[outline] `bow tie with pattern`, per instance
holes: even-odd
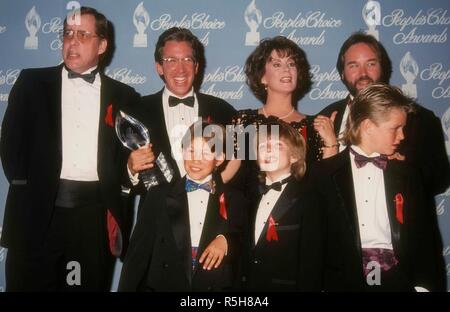
[[[66,67],[66,69],[68,72],[68,78],[71,79],[80,78],[91,84],[95,81],[95,76],[98,72],[98,69],[96,69],[91,72],[87,74],[80,74],[71,70],[70,69]]]
[[[190,96],[182,99],[173,96],[169,96],[168,103],[169,101],[169,107],[173,107],[176,106],[181,103],[190,107],[193,107],[194,105],[194,96]]]
[[[290,176],[282,180],[271,184],[272,185],[260,184],[259,186],[259,190],[261,195],[265,195],[270,189],[272,189],[276,191],[281,191],[283,185],[292,180],[292,176]]]
[[[186,179],[185,190],[188,192],[196,191],[196,190],[200,189],[210,193],[212,192],[212,180],[209,181],[201,184],[197,183],[196,182],[189,179]]]
[[[383,155],[378,156],[374,157],[367,157],[358,153],[352,149],[350,147],[350,151],[354,156],[355,163],[357,168],[359,168],[363,167],[368,163],[370,162],[375,166],[380,169],[385,170],[387,165],[387,157]]]

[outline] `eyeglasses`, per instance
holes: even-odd
[[[183,64],[181,65],[191,66],[195,64],[196,63],[194,59],[191,57],[176,58],[174,57],[165,57],[161,59],[167,66],[171,66],[171,67],[175,66],[179,63]]]
[[[72,40],[76,33],[76,37],[80,43],[84,43],[91,39],[92,38],[97,37],[101,37],[88,31],[81,30],[77,30],[67,29],[61,32],[61,36],[63,40]]]

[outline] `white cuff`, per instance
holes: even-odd
[[[138,184],[140,180],[139,179],[139,173],[136,173],[134,176],[131,172],[127,164],[127,169],[129,178],[131,182],[133,185],[134,186]]]

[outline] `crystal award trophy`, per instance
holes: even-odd
[[[117,136],[124,146],[133,151],[150,143],[150,137],[148,129],[139,121],[123,112],[120,110],[116,117],[115,124],[115,128]],[[147,190],[154,186],[171,181],[174,175],[174,171],[170,166],[162,152],[160,152],[156,160],[157,167],[150,168],[140,172],[139,176]]]

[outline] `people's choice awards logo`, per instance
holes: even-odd
[[[205,73],[204,77],[201,92],[212,95],[227,100],[238,100],[242,99],[244,91],[246,77],[244,71],[243,67],[239,65],[229,65],[217,68],[211,72]],[[233,86],[233,88],[223,89],[218,89],[216,84],[218,83]]]
[[[137,30],[137,34],[134,35],[133,46],[134,47],[147,47],[147,35],[145,32],[149,24],[150,20],[148,12],[145,8],[143,4],[143,2],[141,2],[136,8],[133,15],[133,22]]]
[[[0,34],[5,33],[7,28],[5,27],[7,26],[1,26],[0,24]]]
[[[116,68],[111,70],[110,68],[106,69],[105,74],[110,77],[123,83],[130,85],[140,85],[144,84],[147,80],[147,77],[139,74],[137,72],[136,74],[132,72],[132,70],[125,67],[121,68]]]
[[[30,35],[25,38],[24,47],[26,49],[38,49],[38,38],[36,35],[40,28],[41,24],[41,19],[39,15],[36,10],[35,6],[32,7],[32,8],[27,14],[25,18],[25,25],[27,30],[29,34]]]
[[[428,67],[422,70],[420,74],[420,78],[425,81],[437,81],[437,86],[433,89],[431,94],[434,99],[443,99],[450,98],[450,84],[447,83],[450,79],[450,69],[444,68],[443,64],[439,62],[435,62]]]
[[[365,22],[368,27],[368,29],[366,33],[373,36],[374,37],[378,40],[379,40],[379,34],[378,29],[377,31],[375,26],[380,25],[381,17],[381,12],[380,5],[378,1],[375,1],[369,0],[365,5],[362,10],[362,16]]]
[[[411,15],[407,15],[403,9],[395,9],[383,17],[382,24],[385,27],[398,27],[400,31],[393,36],[393,42],[396,44],[429,44],[433,43],[442,44],[447,42],[447,26],[450,25],[450,16],[448,16],[448,10],[441,8],[432,8],[426,11],[420,10],[416,13],[412,13]],[[432,27],[424,27],[426,26],[434,26]]]
[[[315,64],[311,66],[310,72],[313,76],[314,86],[309,93],[309,98],[313,100],[339,100],[345,98],[348,94],[348,90],[337,89],[333,88],[336,82],[337,83],[341,81],[341,78],[335,67],[328,71],[322,71],[319,64]],[[341,84],[339,83],[339,87]]]
[[[402,75],[406,82],[405,84],[402,84],[402,91],[408,96],[413,98],[417,98],[417,89],[416,84],[413,83],[417,76],[419,72],[419,68],[417,63],[414,59],[409,51],[408,51],[401,60],[399,67]]]
[[[262,15],[260,10],[256,6],[255,0],[252,0],[245,10],[244,15],[245,21],[249,28],[250,28],[250,32],[246,32],[245,46],[255,46],[259,44],[260,38],[260,33],[256,31],[260,25],[262,21]]]

